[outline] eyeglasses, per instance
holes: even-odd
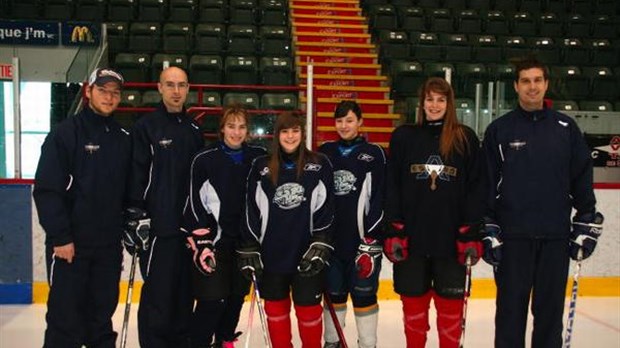
[[[190,85],[186,82],[181,82],[177,83],[171,82],[167,82],[163,83],[164,88],[171,90],[177,89],[187,89],[189,86]]]

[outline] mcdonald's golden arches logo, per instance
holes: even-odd
[[[76,25],[73,29],[71,35],[71,42],[74,43],[80,42],[83,43],[93,43],[94,41],[93,35],[89,27]]]

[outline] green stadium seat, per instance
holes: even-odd
[[[236,25],[235,24],[228,26],[227,31],[228,44],[227,51],[228,55],[253,55],[256,53],[257,37],[257,27],[252,25]]]
[[[259,51],[261,55],[268,56],[289,56],[291,53],[291,40],[288,28],[285,26],[268,26],[264,25],[260,27],[259,41]]]
[[[445,56],[445,61],[452,62],[468,62],[472,61],[473,56],[473,52],[472,47],[469,42],[467,35],[463,34],[440,34],[440,42],[443,47],[444,52]]]
[[[585,111],[590,111],[609,112],[614,111],[613,106],[610,102],[604,101],[595,101],[586,100],[579,102],[579,104],[580,110]]]
[[[113,65],[123,76],[126,82],[146,82],[150,80],[150,74],[151,60],[150,55],[142,53],[120,53],[116,55]]]
[[[380,5],[370,6],[368,10],[368,15],[369,19],[370,27],[376,32],[380,30],[396,30],[398,27],[398,18],[396,8],[392,5],[387,4],[385,5]]]
[[[126,89],[121,92],[121,100],[119,104],[119,107],[141,107],[142,105],[142,100],[141,91],[137,90]]]
[[[483,19],[483,29],[485,34],[492,35],[509,35],[510,31],[509,23],[505,16],[504,12],[500,10],[493,10],[487,12],[485,17]]]
[[[292,93],[266,93],[262,95],[260,105],[262,109],[285,110],[295,110],[299,108],[298,103],[298,99],[296,95]]]
[[[561,37],[564,35],[563,24],[557,14],[552,12],[547,12],[541,14],[539,18],[539,30],[540,34],[550,37]]]
[[[442,52],[441,48],[437,34],[433,33],[416,33],[410,35],[409,39],[413,43],[412,48],[412,53],[411,57],[419,61],[423,62],[427,62],[438,61],[442,60]]]
[[[289,86],[294,84],[293,76],[293,65],[290,57],[261,57],[260,60],[259,71],[260,83],[266,85],[280,85]]]
[[[193,26],[189,23],[165,23],[163,29],[163,51],[170,53],[185,53],[192,50]]]
[[[106,19],[107,15],[107,8],[108,0],[77,0],[75,16],[76,20],[85,21],[102,22]]]
[[[283,0],[260,0],[259,4],[260,20],[261,25],[278,26],[283,26],[288,24],[288,16],[287,3]]]
[[[412,7],[403,7],[399,8],[398,12],[399,24],[400,22],[399,28],[406,31],[427,31],[427,22],[424,13],[423,9],[419,7]]]
[[[620,98],[620,93],[616,82],[617,78],[609,67],[582,67],[583,75],[589,78],[591,87],[590,94],[590,98],[596,100],[615,100]]]
[[[259,109],[259,96],[255,93],[245,93],[229,92],[224,95],[222,102],[222,106],[224,107],[236,104],[240,104],[247,109]]]
[[[229,56],[225,58],[224,67],[224,84],[241,85],[254,85],[258,83],[258,70],[256,57],[251,56]]]
[[[168,4],[168,0],[140,0],[138,3],[138,14],[137,18],[139,21],[154,22],[164,22],[166,19],[166,11]]]
[[[44,6],[43,11],[44,17],[45,19],[60,20],[69,20],[73,19],[75,8],[73,1],[61,0],[45,0],[43,3]]]
[[[153,55],[151,65],[151,81],[155,82],[159,81],[159,76],[164,66],[165,62],[167,62],[169,66],[175,66],[187,71],[188,67],[187,56],[180,54],[166,54],[158,53]]]
[[[159,50],[161,46],[161,25],[158,23],[147,23],[135,22],[130,25],[129,34],[129,48],[136,52],[154,52]]]
[[[450,9],[444,8],[437,8],[430,11],[429,20],[429,29],[431,32],[435,32],[442,33],[440,32],[449,33],[453,33],[455,30],[455,20],[452,14]]]
[[[513,15],[511,23],[512,29],[512,35],[517,36],[521,36],[525,37],[530,36],[535,36],[537,33],[536,19],[529,12],[525,12],[521,11],[523,12],[518,12]]]
[[[257,4],[256,0],[230,0],[229,7],[229,23],[241,25],[242,24],[248,25],[252,25],[256,23],[256,14]]]
[[[142,106],[147,107],[155,107],[160,104],[162,97],[161,99],[161,94],[156,90],[147,90],[149,91],[145,91],[142,95],[142,100],[141,102]]]
[[[109,0],[108,5],[108,13],[107,20],[115,22],[132,22],[135,17],[135,0]]]
[[[464,9],[459,11],[456,18],[456,22],[457,32],[461,34],[480,34],[482,30],[482,21],[480,16],[477,10],[473,9]]]
[[[190,58],[189,69],[189,80],[191,83],[206,84],[222,84],[222,79],[223,63],[221,57],[216,55],[195,55]]]
[[[127,23],[121,22],[117,22],[115,23],[107,23],[105,24],[108,41],[108,50],[111,52],[118,52],[127,49],[128,41],[128,37],[129,27]]]
[[[416,61],[393,61],[389,67],[390,75],[392,79],[391,86],[392,92],[394,96],[409,96],[416,95],[420,86],[426,78],[422,65]]]
[[[409,58],[411,49],[407,33],[403,31],[385,30],[381,30],[378,35],[379,37],[379,56],[382,63],[388,63],[394,60],[405,60]]]
[[[196,1],[192,0],[170,0],[169,7],[169,12],[168,21],[173,22],[191,22],[195,21],[196,17]]]
[[[221,54],[225,47],[226,37],[226,29],[224,24],[214,23],[205,23],[196,25],[194,37],[194,50],[196,53]]]
[[[530,38],[529,46],[534,48],[533,52],[537,57],[539,59],[547,65],[557,65],[561,63],[561,52],[560,48],[556,44],[553,38],[549,37],[536,37],[534,38]]]
[[[570,111],[578,111],[579,109],[578,103],[572,100],[554,100],[552,106],[553,109],[561,112]]]
[[[199,22],[204,23],[213,23],[224,24],[227,22],[228,14],[228,4],[227,0],[200,0],[198,11]]]

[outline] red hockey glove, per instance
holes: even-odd
[[[187,237],[188,242],[193,252],[193,262],[196,268],[204,275],[209,275],[215,271],[216,261],[214,249],[214,245],[211,234],[211,230],[208,228],[203,228],[192,231],[191,237]]]
[[[479,260],[483,254],[483,246],[482,239],[483,235],[481,233],[482,225],[479,223],[475,223],[471,224],[466,224],[459,227],[456,242],[458,263],[465,265],[468,257],[470,258],[471,265],[475,265]]]
[[[366,237],[362,241],[358,248],[357,254],[355,261],[358,278],[363,279],[369,278],[379,267],[381,261],[382,247],[378,240],[372,238]]]
[[[387,229],[386,234],[388,237],[384,240],[383,250],[386,256],[391,262],[396,263],[406,260],[408,256],[408,237],[404,233],[404,223],[400,221],[394,221],[387,224]]]

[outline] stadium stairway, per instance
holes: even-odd
[[[343,100],[354,100],[362,106],[364,122],[361,131],[368,140],[388,148],[390,135],[394,128],[394,122],[400,119],[400,115],[393,113],[394,101],[389,98],[388,77],[381,74],[381,67],[378,63],[378,48],[372,43],[368,28],[368,21],[363,15],[358,0],[290,0],[290,15],[293,31],[293,41],[297,70],[299,81],[306,81],[308,63],[312,62],[313,66],[317,117],[315,123],[316,127],[315,138],[317,146],[326,141],[339,139],[334,127],[333,113],[336,104]],[[306,97],[302,95],[301,102],[306,103]]]

